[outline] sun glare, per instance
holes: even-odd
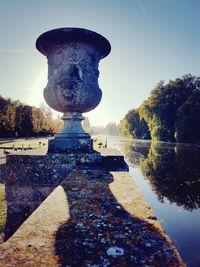
[[[38,75],[33,85],[30,96],[30,103],[28,103],[35,106],[39,106],[41,102],[44,102],[43,93],[43,91],[45,87],[47,84],[47,71],[45,68],[45,70],[41,72],[42,73]]]

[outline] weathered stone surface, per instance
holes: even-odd
[[[32,214],[9,240],[0,246],[0,257],[1,261],[0,266],[32,266],[125,266],[172,266],[185,266],[177,251],[162,229],[158,221],[153,219],[155,216],[137,189],[132,179],[128,173],[110,173],[98,170],[86,170],[76,169],[54,191]]]
[[[113,156],[115,155],[103,156],[97,151],[93,151],[90,153],[61,153],[63,154],[55,153],[50,153],[46,155],[7,155],[7,164],[3,166],[2,173],[6,179],[6,183],[12,184],[15,183],[28,184],[26,183],[41,185],[39,184],[53,185],[57,185],[61,183],[75,167],[81,166],[86,169],[86,168],[99,169],[110,171],[128,171],[128,167],[124,160],[122,155]]]
[[[48,145],[48,153],[71,153],[72,151],[84,152],[92,152],[93,148],[93,142],[89,135],[84,134],[84,135],[81,136],[77,134],[74,136],[70,135],[66,135],[63,133],[60,135],[65,135],[64,137],[60,137],[59,135],[54,139],[49,140]]]
[[[58,111],[63,113],[70,112],[80,112],[80,113],[89,111],[95,108],[100,102],[102,94],[98,84],[98,75],[99,77],[98,65],[100,58],[100,53],[95,47],[82,42],[78,40],[74,42],[70,42],[66,40],[61,40],[60,44],[49,44],[50,46],[47,56],[48,60],[48,69],[49,73],[47,86],[44,90],[44,97],[49,106]]]
[[[91,153],[74,153],[38,155],[7,155],[7,164],[1,165],[0,168],[0,181],[5,182],[7,205],[7,215],[6,224],[4,232],[5,239],[9,238],[17,229],[41,203],[50,193],[51,191],[65,179],[74,168],[79,167],[86,169],[90,168],[115,171],[113,170],[123,171],[128,170],[128,167],[124,161],[123,157],[118,155],[119,156],[110,155],[106,157],[95,151]]]
[[[42,53],[47,56],[48,62],[48,83],[44,91],[44,97],[47,103],[51,108],[64,113],[63,119],[64,121],[64,129],[54,137],[56,139],[49,142],[49,148],[48,152],[53,153],[60,151],[60,153],[64,153],[69,150],[90,151],[93,149],[92,142],[89,135],[85,133],[82,128],[81,121],[83,117],[81,113],[90,111],[98,105],[102,96],[102,92],[98,84],[99,71],[98,67],[100,59],[108,55],[111,49],[109,42],[102,36],[92,31],[78,28],[62,28],[58,29],[55,29],[42,34],[36,41],[36,48]]]
[[[7,159],[12,179],[8,181],[6,192],[9,198],[8,212],[10,223],[20,209],[20,201],[27,199],[33,212],[10,238],[0,246],[0,266],[28,266],[129,266],[185,266],[177,251],[163,230],[150,208],[141,195],[129,174],[122,172],[109,172],[98,164],[108,155],[113,158],[122,156],[114,150],[107,149],[101,149],[103,156],[98,153],[76,154],[51,154],[40,156],[7,155]],[[24,169],[32,167],[30,172],[33,176],[47,166],[54,167],[55,172],[63,164],[65,169],[70,159],[77,168],[64,177],[60,185],[51,193],[56,184],[55,180],[50,190],[48,185],[33,182],[34,188],[28,186],[26,191],[21,187],[26,176],[19,167],[21,164]],[[37,209],[40,200],[44,200],[42,195],[37,192],[42,192],[43,196],[48,196]],[[18,167],[12,170],[14,166]]]
[[[13,184],[5,183],[6,203],[7,207],[6,218],[6,222],[4,232],[4,241],[8,239],[30,215],[48,196],[55,188],[55,185],[44,185],[46,184],[34,185],[29,183],[25,184],[21,184],[17,183]]]
[[[42,204],[39,208],[35,210],[32,214],[9,240],[0,246],[0,266],[5,266],[12,267],[17,266],[24,267],[53,266],[57,266],[57,257],[54,252],[54,246],[55,234],[60,225],[70,218],[68,211],[68,204],[64,189],[60,186],[55,189],[55,190]]]

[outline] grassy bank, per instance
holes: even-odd
[[[96,136],[92,136],[93,142],[93,147],[94,149],[103,148],[107,147],[107,136],[105,135],[98,135]]]
[[[7,206],[6,208],[5,193],[5,188],[3,184],[0,184],[0,244],[3,240],[2,241],[3,235],[3,231],[5,226],[6,218],[6,210]]]
[[[23,146],[24,148],[28,148],[29,146],[34,149],[42,147],[46,147],[48,142],[48,139],[46,138],[41,138],[39,139],[30,139],[26,140],[24,139],[20,140],[16,140],[5,142],[0,144],[0,148],[8,148],[12,147],[17,148],[21,148]]]
[[[0,149],[3,148],[12,148],[12,147],[16,148],[20,148],[23,146],[24,148],[28,148],[29,146],[34,149],[36,149],[42,147],[47,147],[48,143],[48,138],[40,138],[36,139],[36,138],[34,139],[27,139],[29,140],[23,139],[19,140],[21,139],[11,141],[11,140],[6,141],[2,141],[0,144]],[[107,139],[106,135],[97,135],[92,137],[94,145],[94,149],[101,147],[106,147],[107,145]]]

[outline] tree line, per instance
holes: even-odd
[[[20,100],[14,101],[10,98],[5,98],[0,95],[0,138],[15,137],[29,137],[46,136],[50,134],[54,134],[62,128],[63,122],[57,119],[54,119],[51,110],[47,106],[43,105],[39,108],[21,103]]]
[[[120,125],[115,123],[116,122],[109,122],[105,127],[103,126],[93,126],[91,125],[88,117],[84,116],[85,120],[84,118],[82,125],[83,123],[83,129],[91,135],[96,135],[101,134],[114,136],[118,136],[120,134],[119,129]]]
[[[151,92],[149,97],[138,107],[140,108],[130,110],[120,122],[120,133],[125,137],[141,139],[151,139],[157,141],[177,142],[188,143],[200,142],[200,77],[198,77],[188,74],[174,80],[170,80],[167,84],[163,81],[159,82]]]
[[[156,195],[160,202],[165,202],[167,198],[171,204],[174,203],[179,206],[183,206],[187,210],[193,211],[192,210],[200,208],[200,200],[199,196],[200,186],[199,179],[200,173],[199,162],[200,154],[199,145],[196,145],[196,149],[184,149],[188,146],[185,144],[179,144],[175,143],[171,144],[153,142],[149,143],[143,143],[135,141],[130,146],[124,141],[122,148],[124,154],[132,166],[139,167],[144,177],[148,180],[149,184]]]

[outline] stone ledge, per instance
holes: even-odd
[[[114,172],[110,173],[96,170],[80,170],[75,170],[63,181],[62,185],[57,187],[45,201],[32,214],[9,240],[0,246],[1,253],[0,257],[1,261],[0,266],[20,266],[22,267],[29,266],[115,266],[186,266],[180,257],[176,249],[168,237],[167,237],[152,211],[141,195],[132,179],[128,173],[118,173]]]
[[[128,165],[126,164],[122,155],[114,155],[114,153],[110,154],[110,149],[106,149],[103,156],[98,151],[94,151],[91,153],[65,153],[61,154],[55,153],[43,155],[32,155],[12,154],[6,156],[6,163],[4,166],[0,166],[0,180],[6,179],[6,183],[22,183],[43,184],[57,185],[63,181],[67,176],[74,168],[78,167],[86,169],[96,169],[110,171],[128,171]],[[106,150],[108,155],[106,157]]]

